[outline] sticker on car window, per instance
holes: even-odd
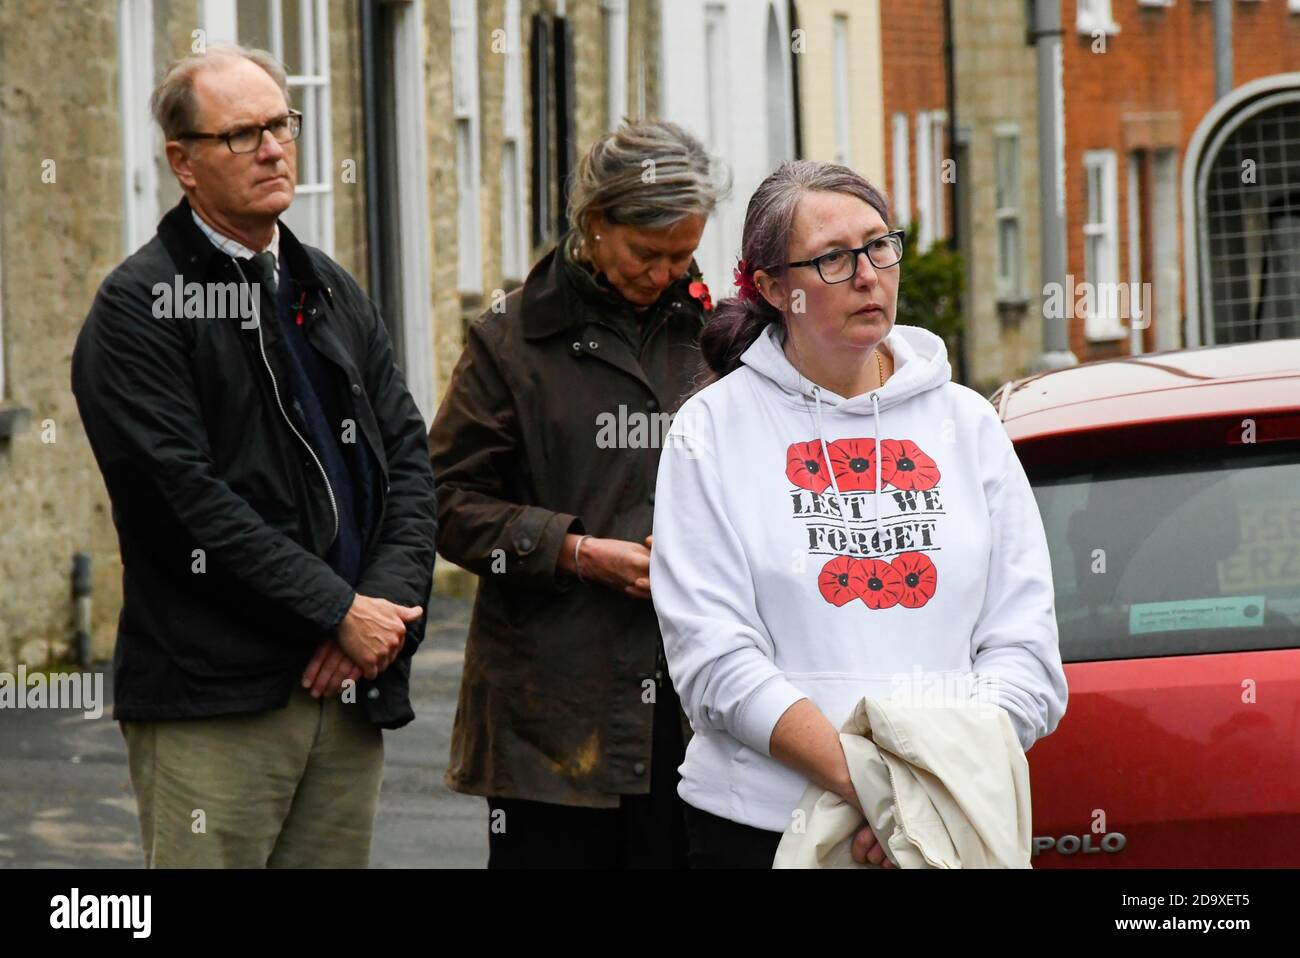
[[[1133,635],[1160,632],[1260,627],[1263,623],[1265,595],[1190,599],[1165,602],[1135,603],[1130,608],[1129,634]]]

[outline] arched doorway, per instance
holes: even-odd
[[[1300,73],[1269,77],[1241,87],[1214,107],[1199,126],[1189,146],[1184,182],[1184,209],[1189,211],[1184,236],[1187,268],[1188,344],[1236,342],[1300,337]]]

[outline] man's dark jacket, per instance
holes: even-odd
[[[524,285],[474,322],[429,436],[438,492],[441,555],[480,576],[467,647],[446,783],[461,793],[588,807],[618,807],[621,795],[650,791],[654,708],[647,700],[658,671],[668,682],[653,603],[557,573],[558,554],[569,531],[641,543],[651,533],[658,463],[668,418],[691,391],[700,363],[698,340],[706,312],[685,278],[673,284],[642,314],[558,250],[550,252],[533,268]]]
[[[215,248],[195,224],[184,198],[160,223],[157,235],[104,279],[72,354],[72,384],[87,435],[107,485],[123,561],[123,598],[114,663],[114,718],[147,721],[257,712],[284,707],[314,650],[340,624],[356,592],[410,606],[427,606],[435,556],[436,508],[423,421],[394,360],[388,333],[374,305],[345,271],[319,250],[301,244],[280,222],[281,271],[309,343],[324,359],[339,390],[335,399],[379,470],[377,520],[366,524],[361,576],[353,589],[324,559],[335,536],[335,508],[321,468],[303,438],[310,432],[292,395],[289,347],[269,304],[261,318],[184,315],[184,301],[168,303],[162,287],[242,283],[233,259]],[[408,625],[402,655],[374,681],[359,681],[356,699],[376,726],[396,729],[414,718],[408,695],[410,660],[423,635],[424,619]]]

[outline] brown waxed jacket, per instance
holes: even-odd
[[[653,709],[645,692],[658,675],[668,684],[653,603],[599,585],[585,584],[557,571],[558,554],[568,531],[643,543],[651,532],[657,469],[669,417],[694,388],[705,305],[690,293],[695,266],[642,314],[564,253],[568,236],[533,268],[524,285],[475,321],[429,434],[443,557],[481,576],[468,639],[446,784],[461,793],[591,807],[617,807],[620,795],[649,792]]]

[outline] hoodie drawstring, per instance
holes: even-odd
[[[841,522],[845,532],[848,551],[857,552],[847,520],[846,512],[836,480],[824,434],[821,415],[820,387],[815,385],[810,388],[814,399],[814,416],[817,436],[829,475],[831,487],[834,492]],[[874,440],[875,464],[875,521],[878,543],[884,543],[881,514],[881,463],[879,402],[877,393],[873,392],[870,396],[873,405],[875,434]]]
[[[877,393],[873,392],[870,397],[873,407],[875,432],[874,439],[874,448],[876,460],[875,477],[875,521],[877,533],[877,542],[882,545],[884,541],[881,513],[882,475],[879,400]]]

